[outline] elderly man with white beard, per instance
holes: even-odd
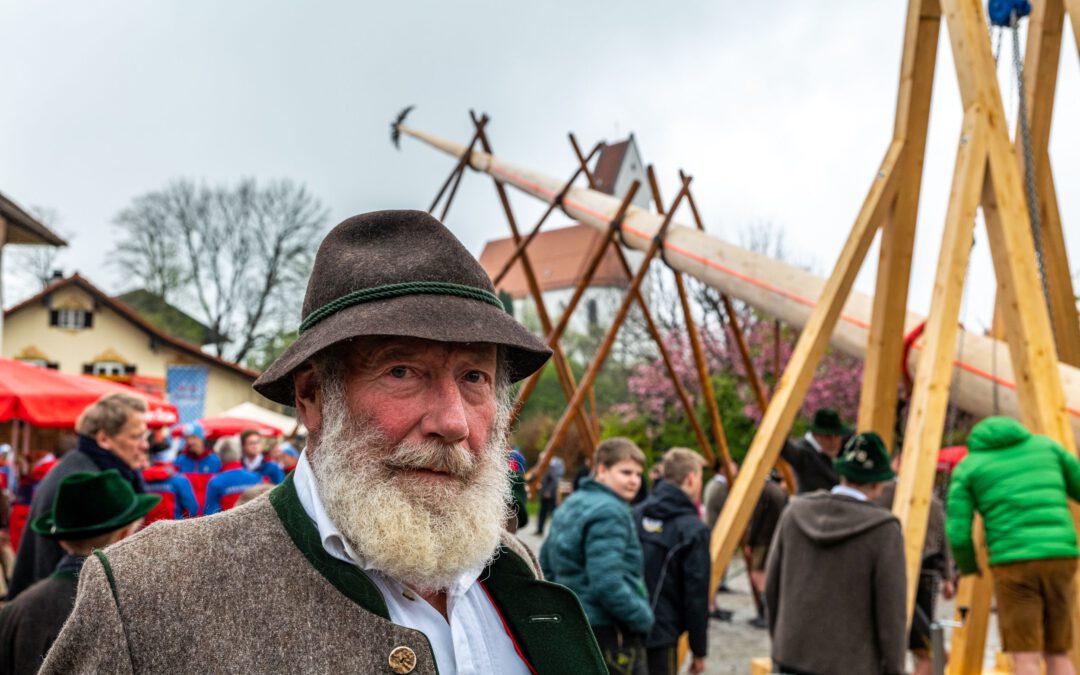
[[[551,351],[504,311],[484,270],[441,223],[420,211],[384,211],[354,217],[337,226],[320,245],[305,298],[298,338],[255,383],[256,390],[276,402],[295,406],[310,438],[293,474],[269,494],[225,513],[195,520],[163,522],[90,558],[83,568],[75,608],[40,672],[200,672],[499,673],[607,673],[580,604],[569,589],[543,581],[531,551],[501,528],[508,514],[507,431],[510,385],[541,368]]]

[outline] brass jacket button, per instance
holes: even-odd
[[[399,675],[404,675],[412,672],[415,668],[417,663],[417,659],[413,650],[406,646],[398,646],[393,649],[389,656],[389,667],[392,672]]]

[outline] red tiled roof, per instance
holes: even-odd
[[[542,291],[548,291],[575,287],[584,274],[589,260],[602,241],[603,235],[599,230],[579,224],[568,227],[540,232],[526,250]],[[630,281],[613,251],[609,249],[602,258],[590,286],[627,288]],[[481,265],[492,278],[500,271],[517,246],[512,238],[488,241],[479,259]],[[529,289],[520,261],[517,261],[500,283],[497,290],[509,292],[514,299],[529,297]]]
[[[27,306],[40,302],[51,293],[69,286],[75,286],[83,290],[143,331],[165,344],[196,358],[221,366],[251,380],[256,379],[260,373],[230,361],[202,351],[199,346],[163,332],[145,320],[130,306],[105,293],[76,272],[68,277],[54,282],[32,297],[10,308],[4,312],[5,319]]]

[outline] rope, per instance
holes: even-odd
[[[422,281],[391,284],[355,291],[331,301],[310,313],[300,324],[299,332],[302,333],[325,318],[345,308],[353,305],[411,295],[447,295],[485,302],[501,309],[505,309],[502,303],[494,293],[475,287],[445,282],[427,282]]]

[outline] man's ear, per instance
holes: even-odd
[[[104,430],[99,430],[96,435],[94,439],[98,446],[104,449],[112,450],[110,438]]]
[[[310,360],[301,366],[293,373],[293,379],[295,395],[295,405],[299,419],[310,432],[317,432],[321,427],[321,388],[317,372]]]

